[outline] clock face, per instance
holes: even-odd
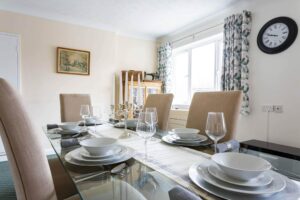
[[[259,48],[264,52],[270,54],[274,54],[279,53],[287,49],[292,45],[296,38],[298,33],[298,27],[296,22],[292,19],[288,17],[276,17],[278,18],[274,18],[269,21],[261,28],[257,37],[257,43]]]
[[[283,23],[274,23],[267,28],[263,34],[263,43],[266,47],[271,48],[275,48],[279,46],[284,43],[287,39],[289,34],[289,29],[287,25]]]

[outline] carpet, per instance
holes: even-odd
[[[2,161],[4,162],[0,162],[0,199],[3,200],[15,200],[17,199],[16,195],[12,178],[8,163],[7,161]]]

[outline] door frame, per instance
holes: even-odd
[[[20,34],[4,32],[0,32],[0,36],[3,36],[12,37],[16,39],[17,39],[17,50],[16,48],[17,52],[17,88],[20,93],[22,92],[21,89],[21,36]]]

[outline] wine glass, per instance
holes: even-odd
[[[209,112],[207,118],[206,129],[205,131],[208,136],[214,141],[214,150],[216,154],[217,152],[217,142],[224,137],[227,131],[223,112]]]
[[[146,113],[151,112],[153,113],[153,119],[155,126],[157,125],[158,121],[157,111],[156,107],[149,107],[145,109]]]
[[[86,128],[86,118],[90,116],[90,106],[88,105],[81,105],[80,112],[80,116],[82,117],[84,124],[84,128]]]
[[[92,114],[94,125],[94,133],[96,133],[96,126],[98,122],[102,119],[102,111],[101,107],[97,106],[91,106]]]
[[[147,143],[148,139],[152,137],[155,133],[155,129],[154,119],[153,115],[155,115],[151,112],[140,112],[139,115],[136,130],[137,134],[144,139],[145,139],[145,160],[147,160]]]

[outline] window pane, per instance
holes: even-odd
[[[174,95],[173,105],[174,104],[181,104],[179,105],[187,104],[189,99],[188,90],[188,52],[182,52],[184,53],[176,54],[173,58],[173,69],[172,84],[172,88]]]
[[[196,91],[203,90],[213,90],[215,87],[215,43],[210,43],[210,44],[199,47],[192,50],[192,56],[191,77],[191,84],[192,94]]]

